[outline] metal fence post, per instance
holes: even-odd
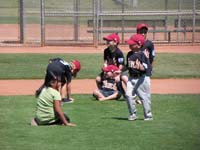
[[[102,15],[100,15],[102,13],[102,0],[99,1],[101,3],[99,3],[98,11],[99,10],[98,16],[99,16],[98,19],[99,20],[98,23],[100,25],[100,31],[98,31],[99,32],[99,37],[102,37],[103,36],[103,23],[104,23],[103,19],[104,19]],[[102,43],[102,38],[100,39],[100,43]],[[98,28],[99,28],[99,25]],[[99,14],[100,13],[100,14]],[[100,23],[100,24],[99,23]]]
[[[99,11],[98,13],[99,9],[98,11],[99,5],[98,7],[99,3],[99,0],[93,0],[93,8],[94,6],[93,11],[93,36],[94,40],[93,38],[94,46],[97,47],[98,47],[99,32]]]
[[[196,19],[196,14],[195,13],[196,9],[195,5],[196,7],[196,0],[193,0],[193,22],[192,35],[192,43],[193,43],[196,41],[194,40],[195,36],[194,38],[195,32],[195,25],[196,21],[195,23]]]
[[[167,24],[168,16],[166,14],[165,19],[165,30],[167,31]],[[168,9],[168,0],[165,0],[165,11],[169,10]],[[165,41],[167,39],[167,32],[165,34]],[[168,40],[169,38],[168,36]],[[169,39],[168,41],[169,43]],[[169,36],[169,33],[168,35]]]
[[[93,44],[96,48],[97,45],[95,44],[97,44],[96,39],[96,15],[95,17],[96,13],[96,0],[93,0]]]
[[[19,12],[20,10],[20,43],[23,43],[24,45],[25,41],[25,37],[24,33],[25,25],[25,20],[24,5],[24,0],[20,0],[19,2],[20,8]]]
[[[40,0],[40,15],[41,19],[40,17],[41,21],[40,19],[41,31],[41,46],[45,46],[45,19],[44,21],[45,17],[45,7],[44,0]]]
[[[177,39],[179,43],[180,41],[180,37],[181,23],[181,16],[182,15],[178,14],[178,28]],[[181,5],[182,1],[182,0],[178,0],[178,11],[180,14],[182,7]]]
[[[123,13],[124,15],[125,5],[124,7],[125,3],[124,5],[125,1],[123,0],[122,1],[122,23],[121,21],[122,28],[121,26],[122,34],[122,40],[121,38],[123,44],[124,38],[124,31],[125,21],[124,17]]]
[[[74,40],[77,41],[78,41],[78,8],[79,0],[74,0]]]
[[[99,33],[99,29],[100,15],[100,1],[102,0],[97,0],[97,4],[96,7],[97,5],[96,9],[97,7],[96,12],[96,27],[97,31],[96,29],[97,42],[96,45],[97,43],[96,47],[98,47],[99,43],[99,36],[100,38]]]

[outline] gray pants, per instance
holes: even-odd
[[[136,115],[136,106],[135,99],[137,95],[142,101],[144,114],[144,116],[145,118],[150,117],[152,117],[151,108],[151,98],[150,81],[150,77],[149,77],[145,75],[140,76],[142,77],[137,78],[133,78],[129,77],[129,79],[127,83],[126,98],[129,111],[130,115]]]

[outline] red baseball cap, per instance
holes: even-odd
[[[77,73],[81,70],[81,66],[80,61],[77,60],[73,60],[72,62],[75,66],[74,78],[75,76],[76,78]]]
[[[106,72],[115,72],[119,71],[119,68],[117,66],[113,65],[108,65],[107,67],[103,67],[103,71]]]
[[[103,40],[112,41],[114,41],[118,43],[119,44],[120,43],[120,39],[118,34],[116,33],[112,33],[114,34],[111,34],[105,37],[103,37]]]
[[[130,39],[126,40],[125,42],[130,45],[136,45],[134,44],[144,45],[145,41],[145,39],[143,35],[139,34],[135,34],[133,35],[132,35]]]
[[[136,27],[137,31],[138,31],[142,29],[142,28],[146,28],[148,31],[148,25],[144,23],[139,23],[139,25],[138,23]]]

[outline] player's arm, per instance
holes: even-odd
[[[73,98],[71,98],[71,82],[67,83],[66,84],[66,92],[67,96],[66,94],[67,98],[68,99],[69,99],[73,101]]]
[[[60,105],[60,101],[58,100],[54,100],[54,109],[63,123],[63,125],[68,126],[75,126],[75,124],[69,123],[66,119]]]
[[[155,51],[154,44],[151,40],[150,43],[148,47],[150,54],[150,63],[152,67],[153,65],[153,64],[155,56]]]
[[[103,59],[104,63],[103,66],[106,67],[107,67],[108,63],[107,58],[107,52],[108,54],[107,49],[104,50]]]
[[[104,65],[102,66],[107,67],[108,65],[107,60],[104,60]]]
[[[133,68],[137,69],[141,71],[145,71],[145,63],[140,62],[138,59],[135,61],[135,64]]]
[[[131,68],[132,68],[136,69],[140,71],[145,71],[147,69],[147,65],[146,61],[147,59],[144,53],[142,51],[141,56],[141,57],[136,59],[135,61],[135,58],[132,56],[131,55],[128,61],[129,64],[127,65]]]
[[[66,82],[66,85],[65,83],[66,89],[65,88],[66,91],[66,95],[65,93],[66,98],[73,101],[75,99],[71,98],[71,84],[72,78],[71,74],[67,73],[66,74],[65,78]]]
[[[136,65],[138,70],[142,71],[146,71],[148,69],[148,65],[147,65],[149,62],[149,58],[147,58],[147,57],[143,52],[142,55],[139,61],[139,59],[136,60]]]
[[[118,68],[120,69],[118,70],[122,70],[124,67],[121,63]]]

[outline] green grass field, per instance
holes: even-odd
[[[143,121],[143,113],[141,105],[137,105],[139,119],[135,121],[127,121],[128,112],[126,102],[122,99],[118,101],[113,101],[97,102],[89,95],[74,95],[75,103],[67,104],[63,105],[63,111],[67,113],[71,118],[72,122],[77,124],[77,126],[72,128],[61,126],[31,127],[29,124],[32,117],[34,117],[35,107],[35,98],[32,96],[0,96],[0,149],[3,150],[55,150],[61,150],[65,149],[72,150],[149,150],[199,150],[200,146],[200,132],[199,128],[200,120],[200,107],[200,95],[152,95],[152,109],[154,116],[154,121]]]
[[[67,60],[78,59],[80,60],[82,65],[82,69],[79,74],[77,78],[88,78],[94,79],[98,74],[101,70],[101,66],[103,62],[103,54],[47,54],[0,54],[0,79],[43,79],[45,74],[45,70],[48,63],[49,58],[60,57]],[[157,54],[154,66],[153,78],[200,78],[200,54]],[[126,58],[126,53],[125,56]]]
[[[72,122],[78,125],[72,128],[61,126],[50,126],[30,127],[30,121],[34,116],[36,102],[34,96],[0,96],[0,150],[101,150],[200,150],[200,132],[199,128],[200,120],[200,94],[196,95],[152,95],[152,110],[155,120],[148,122],[143,121],[143,111],[141,105],[137,105],[139,119],[135,121],[127,121],[128,111],[125,100],[121,98],[119,101],[109,101],[101,102],[95,101],[91,95],[72,95],[75,99],[75,103],[63,105],[63,109],[71,118]],[[0,79],[44,79],[45,71],[49,58],[60,57],[67,60],[78,59],[82,62],[82,69],[77,77],[81,79],[87,78],[94,79],[101,70],[103,54],[0,54]],[[153,78],[200,78],[200,54],[157,54],[154,69]],[[18,25],[19,21],[19,0],[0,0],[0,23],[5,24],[13,23]],[[73,10],[73,0],[59,0],[61,1],[46,0],[46,9],[53,11],[68,11]],[[146,0],[140,0],[137,9],[126,5],[126,10],[164,10],[164,1],[152,0],[147,3]],[[25,0],[26,11],[35,11],[39,12],[39,0]],[[58,17],[54,19],[50,17],[45,19],[46,23],[73,23],[73,17],[69,17],[65,19]],[[121,10],[120,6],[109,0],[105,0],[103,4],[103,9],[107,11],[110,10]],[[40,23],[39,14],[26,14],[26,23]],[[80,6],[79,10],[84,11],[90,10],[92,0],[80,1]],[[192,3],[187,0],[182,0],[182,9],[192,9]],[[169,0],[168,10],[178,9],[177,5],[177,1]],[[174,21],[175,15],[168,17],[168,25]],[[83,16],[78,22],[84,23],[89,19]],[[197,0],[196,8],[199,8],[200,4],[199,0]],[[133,16],[129,16],[124,19],[128,19]],[[127,3],[130,0],[123,0]],[[148,18],[152,16],[143,17]]]

